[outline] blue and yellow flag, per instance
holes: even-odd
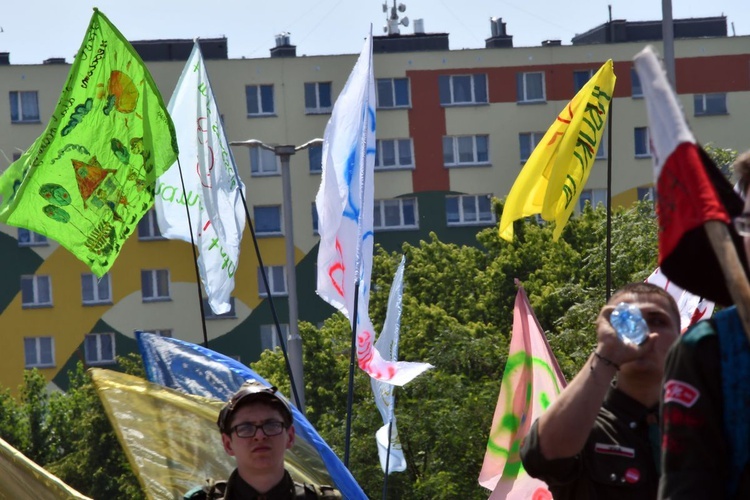
[[[539,213],[544,220],[557,222],[552,237],[556,242],[572,212],[591,171],[603,135],[616,78],[614,74],[612,60],[608,60],[576,95],[559,115],[532,153],[515,182],[506,200],[500,223],[499,235],[510,242],[513,238],[513,221]]]
[[[71,69],[55,110],[44,132],[21,157],[9,167],[0,179],[0,222],[32,230],[57,241],[90,267],[100,278],[112,266],[123,244],[147,210],[153,205],[155,179],[177,159],[177,143],[173,124],[158,89],[145,65],[134,49],[104,15],[95,9],[85,36]]]

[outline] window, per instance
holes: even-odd
[[[84,344],[85,350],[85,362],[89,365],[94,365],[111,364],[115,363],[115,337],[114,333],[91,333],[86,335]]]
[[[596,153],[595,159],[606,159],[607,155],[606,138],[606,134],[602,134],[602,136],[599,142],[599,146]]]
[[[18,228],[18,247],[48,246],[48,241],[46,236],[40,234],[30,230],[21,228]]]
[[[407,139],[392,139],[376,140],[376,146],[375,169],[385,170],[390,169],[395,169],[414,168],[412,148],[412,141],[408,137]]]
[[[587,201],[589,201],[592,207],[595,208],[600,204],[606,206],[607,200],[607,189],[583,189],[578,201],[578,207],[579,211],[583,210]]]
[[[247,85],[246,89],[247,111],[248,117],[268,115],[274,115],[274,98],[273,85]]]
[[[326,113],[330,113],[332,109],[331,92],[331,82],[316,82],[312,83],[304,83],[305,101],[305,110],[307,114]]]
[[[280,265],[278,266],[265,266],[266,276],[267,277],[272,296],[287,296],[286,271],[284,266]],[[262,275],[261,268],[258,266],[258,281],[259,297],[268,297],[267,290]]]
[[[152,207],[141,219],[138,224],[138,239],[142,241],[157,240],[162,240],[166,239],[162,236],[158,226],[155,210]]]
[[[694,112],[695,116],[720,115],[727,114],[726,93],[713,93],[709,94],[694,94]]]
[[[21,277],[22,308],[48,307],[52,307],[51,277],[46,275],[25,275]]]
[[[439,92],[441,105],[479,104],[488,102],[487,89],[487,78],[486,74],[475,74],[471,75],[443,75],[439,76]]]
[[[322,145],[313,145],[308,148],[309,169],[310,173],[322,173]]]
[[[9,93],[10,101],[11,123],[39,122],[40,120],[37,91],[12,91]]]
[[[112,302],[110,274],[105,274],[100,280],[96,275],[89,273],[81,274],[82,300],[84,305],[111,304]]]
[[[272,350],[280,346],[278,331],[273,324],[260,325],[261,350]],[[280,324],[281,332],[281,337],[283,340],[285,347],[287,344],[287,340],[289,333],[289,324]]]
[[[491,195],[461,195],[457,196],[447,196],[445,201],[447,225],[452,226],[488,224],[492,224],[495,220],[491,205]]]
[[[250,148],[250,149],[251,176],[258,176],[279,175],[280,173],[279,161],[274,151],[273,151],[257,147]]]
[[[409,82],[407,78],[387,78],[383,79],[377,79],[376,89],[377,93],[377,108],[401,108],[410,106]]]
[[[651,186],[652,187],[637,187],[637,196],[638,200],[642,201],[647,200],[654,202],[656,202],[657,197],[657,193],[655,187]]]
[[[517,102],[543,102],[547,99],[545,97],[544,72],[531,72],[527,73],[517,73]]]
[[[581,90],[592,77],[594,73],[593,68],[588,70],[581,70],[573,72],[574,86],[574,90],[576,93]]]
[[[635,68],[631,68],[630,72],[631,76],[631,87],[632,85],[631,96],[634,98],[642,98],[643,96],[642,88],[638,73]]]
[[[235,297],[230,297],[229,301],[230,303],[230,309],[227,313],[218,314],[214,313],[210,306],[209,302],[207,298],[203,298],[203,307],[204,311],[205,319],[223,319],[230,318],[228,319],[236,318],[235,301]]]
[[[543,132],[528,132],[519,134],[520,158],[521,162],[527,161],[530,157],[532,153],[542,139],[545,133]]]
[[[417,216],[417,203],[415,198],[398,198],[400,199],[375,200],[374,207],[374,229],[418,229]]]
[[[313,232],[316,236],[317,235],[319,234],[318,227],[318,215],[316,205],[314,201],[312,204],[312,222]]]
[[[634,130],[634,141],[635,157],[640,158],[651,157],[650,148],[650,143],[648,131],[648,127],[636,127]]]
[[[447,136],[443,138],[443,144],[444,166],[450,166],[472,165],[483,164],[489,164],[488,147],[488,135],[476,135],[474,136]]]
[[[254,215],[255,231],[257,236],[274,235],[282,235],[281,212],[281,205],[275,205],[273,206],[253,206]]]
[[[142,298],[143,302],[161,301],[170,300],[170,279],[169,270],[165,269],[158,269],[154,270],[141,270],[142,294]]]
[[[24,337],[25,368],[43,368],[55,366],[54,347],[54,337]]]

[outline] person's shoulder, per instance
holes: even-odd
[[[301,483],[295,482],[296,498],[313,499],[332,499],[339,500],[343,498],[339,490],[329,485],[319,485],[311,483]]]
[[[198,486],[190,490],[183,495],[183,500],[199,500],[222,499],[225,494],[227,486],[227,481],[221,481],[207,480],[205,486]]]
[[[711,338],[716,338],[717,333],[714,323],[709,319],[698,322],[691,326],[680,338],[678,344],[693,349],[700,343]]]

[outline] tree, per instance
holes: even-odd
[[[390,498],[487,498],[487,493],[477,482],[508,351],[515,294],[514,278],[520,279],[568,379],[580,369],[596,343],[593,322],[606,297],[605,262],[606,210],[589,206],[568,223],[559,242],[552,242],[552,227],[532,219],[516,222],[516,239],[512,244],[499,239],[496,226],[482,231],[477,236],[479,247],[461,247],[439,241],[435,234],[417,246],[403,245],[407,260],[399,358],[430,362],[436,367],[395,392],[399,434],[409,468],[388,478]],[[299,329],[304,340],[307,417],[336,452],[343,456],[351,333],[348,321],[337,312],[318,329],[304,322]],[[656,266],[656,220],[651,202],[640,202],[630,209],[617,209],[612,216],[612,278],[614,288],[646,278]],[[369,497],[380,497],[383,479],[373,433],[382,425],[366,375],[357,368],[355,375],[353,411],[349,467]],[[382,327],[391,281],[401,256],[379,250],[374,259],[370,311],[377,331]],[[253,368],[289,394],[289,386],[280,351],[266,351]]]

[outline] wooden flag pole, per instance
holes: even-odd
[[[750,343],[750,286],[743,267],[728,230],[725,224],[719,221],[707,221],[704,226],[709,240],[721,267],[728,290],[737,309],[745,335]]]

